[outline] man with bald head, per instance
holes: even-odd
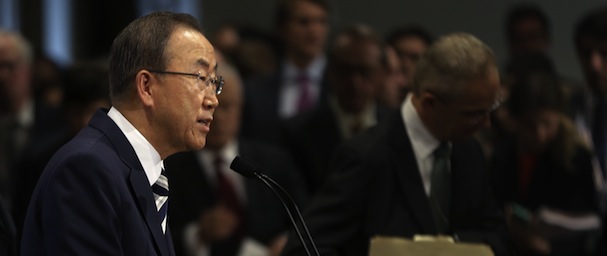
[[[202,33],[195,18],[190,15],[166,12],[157,12],[137,19],[130,24],[115,38],[110,54],[110,88],[111,108],[98,110],[84,129],[54,155],[45,168],[33,193],[25,220],[21,250],[23,255],[175,255],[167,221],[168,195],[169,187],[163,162],[165,158],[177,152],[202,149],[205,145],[214,111],[218,104],[217,94],[221,93],[222,79],[216,72],[217,64],[212,46]],[[182,170],[165,170],[172,173]]]
[[[504,223],[499,207],[492,197],[487,177],[483,154],[478,144],[471,136],[478,129],[489,125],[488,115],[499,103],[499,77],[494,55],[489,47],[472,35],[461,33],[446,35],[433,44],[421,57],[414,77],[412,92],[404,101],[400,109],[374,127],[345,143],[333,157],[332,166],[334,173],[307,208],[304,216],[321,255],[368,255],[370,239],[376,236],[395,236],[411,238],[415,235],[450,235],[461,241],[489,244],[497,256],[508,253],[501,235]],[[304,255],[304,251],[296,237],[291,235],[284,255]]]
[[[40,104],[34,100],[31,83],[33,51],[29,42],[19,33],[0,29],[0,197],[10,198],[13,190],[12,173],[16,160],[27,145],[38,138],[43,138],[57,129],[62,122],[59,120],[59,112],[54,108]]]
[[[246,179],[229,168],[231,161],[238,155],[261,165],[269,176],[285,187],[296,201],[301,205],[305,196],[304,184],[295,170],[290,156],[282,150],[269,144],[238,138],[243,102],[243,87],[239,76],[235,69],[227,65],[223,65],[217,70],[224,75],[226,86],[219,98],[221,103],[215,112],[212,128],[207,137],[207,145],[203,150],[176,154],[168,158],[165,162],[167,170],[178,170],[168,174],[173,188],[171,192],[170,223],[173,228],[177,255],[248,255],[252,252],[265,252],[270,253],[280,251],[286,239],[285,233],[290,224],[284,209],[271,190],[255,179]]]

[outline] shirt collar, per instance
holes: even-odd
[[[28,100],[16,117],[16,120],[20,127],[25,127],[25,128],[29,127],[33,124],[34,120],[34,103],[32,100]]]
[[[238,149],[237,144],[235,140],[233,140],[230,142],[220,150],[215,152],[214,151],[214,155],[221,154],[221,155],[226,162],[231,163],[232,160],[236,157],[238,153]]]
[[[311,81],[316,82],[321,80],[326,66],[326,58],[323,54],[314,59],[306,69],[302,70],[297,67],[290,61],[286,59],[284,64],[285,70],[285,77],[294,81],[301,72],[305,72],[309,76]]]
[[[216,170],[214,165],[215,157],[219,154],[222,156],[224,161],[227,168],[223,170],[227,170],[230,165],[232,160],[237,156],[238,152],[238,144],[236,140],[233,140],[220,150],[216,151],[205,149],[196,152],[197,157],[204,168],[205,174],[209,179],[211,183],[216,183]],[[230,171],[225,173],[232,181],[240,179],[240,174]]]
[[[419,159],[425,159],[431,156],[435,149],[439,147],[440,143],[428,130],[423,123],[411,99],[413,95],[409,94],[401,107],[401,114],[406,125],[405,126],[414,151]]]
[[[140,132],[116,109],[113,107],[108,111],[108,116],[113,120],[123,133],[133,148],[147,176],[150,186],[155,183],[160,176],[162,168],[164,169],[163,163],[158,152]]]
[[[377,123],[376,110],[376,104],[372,103],[368,104],[359,115],[354,115],[347,112],[342,109],[338,102],[337,97],[333,95],[328,97],[329,106],[332,108],[336,115],[338,123],[341,133],[345,138],[349,138],[353,135],[348,128],[357,120],[361,121],[362,128],[371,127]]]

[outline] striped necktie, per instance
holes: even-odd
[[[159,219],[161,220],[161,224],[163,228],[163,233],[165,229],[167,216],[168,206],[169,186],[168,179],[165,174],[165,170],[163,168],[161,174],[156,182],[152,185],[152,189],[154,193],[155,203],[157,208]]]

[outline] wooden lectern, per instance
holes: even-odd
[[[452,238],[441,236],[437,237],[431,236],[416,236],[413,240],[399,237],[391,237],[379,236],[371,239],[370,256],[493,256],[494,254],[488,245],[475,243],[454,242]]]

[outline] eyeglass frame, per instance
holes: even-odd
[[[504,100],[504,96],[500,91],[497,98],[489,108],[485,110],[483,114],[476,117],[472,118],[475,125],[480,123],[487,118],[489,118],[493,112],[497,110],[504,103],[505,99]],[[431,94],[437,99],[444,104],[450,105],[451,103],[447,100],[438,94],[434,92],[431,90],[427,90],[425,91]],[[463,114],[466,115],[466,113]],[[469,118],[471,117],[466,117]]]
[[[163,74],[182,75],[195,77],[199,80],[205,82],[205,89],[209,87],[211,84],[215,85],[215,95],[220,95],[222,91],[225,82],[222,76],[218,76],[214,78],[207,80],[208,76],[203,76],[202,77],[201,72],[195,73],[189,73],[172,71],[152,70],[148,69],[147,71],[154,73]]]

